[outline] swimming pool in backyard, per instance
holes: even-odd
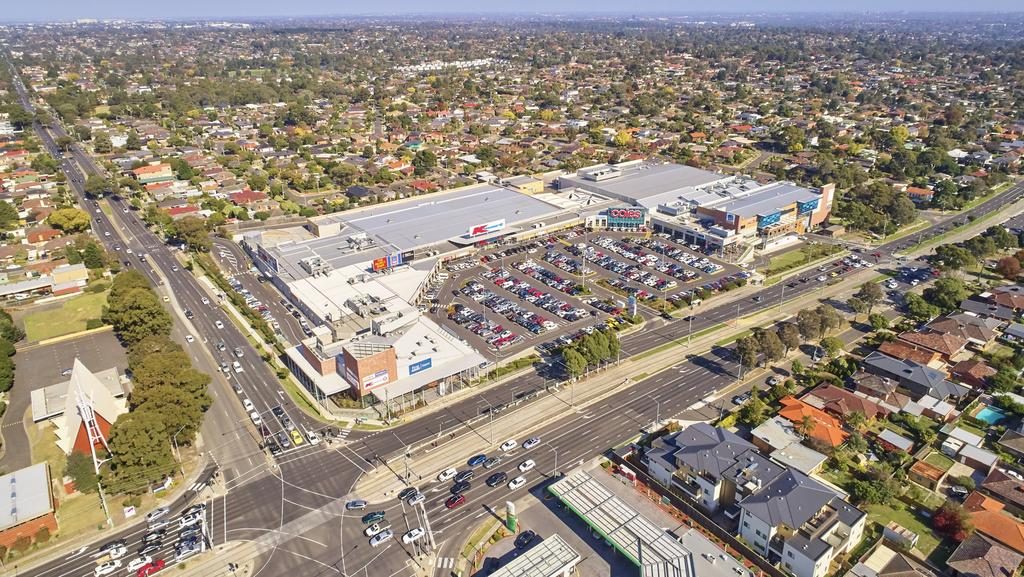
[[[977,412],[974,417],[991,425],[993,425],[1005,419],[1007,416],[1005,412],[998,408],[990,406],[985,406]]]

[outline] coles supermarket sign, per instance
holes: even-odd
[[[606,213],[609,226],[638,226],[646,223],[646,209],[629,207],[630,208],[616,208],[608,209]]]

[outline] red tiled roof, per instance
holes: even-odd
[[[815,424],[809,432],[809,436],[833,447],[841,445],[849,435],[842,428],[838,420],[825,412],[790,396],[788,396],[780,400],[782,407],[779,412],[780,416],[796,424],[800,424],[805,416],[809,416]]]

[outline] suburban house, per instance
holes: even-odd
[[[884,418],[891,412],[889,408],[869,398],[865,394],[860,394],[832,385],[822,385],[804,395],[800,400],[838,418],[857,412],[861,413],[869,420]]]
[[[955,335],[930,330],[928,331],[913,331],[901,333],[897,338],[913,346],[938,353],[944,362],[951,362],[952,358],[961,353],[966,348],[967,340]]]
[[[174,172],[169,164],[161,163],[144,166],[137,168],[132,171],[133,176],[143,185],[158,182],[163,182],[175,180]]]
[[[779,411],[779,416],[792,422],[795,426],[799,426],[803,423],[805,418],[809,418],[812,425],[806,433],[807,437],[811,438],[829,447],[837,447],[843,444],[849,435],[842,427],[841,423],[838,419],[811,405],[793,397],[789,396],[779,400],[782,406]]]
[[[959,381],[973,388],[977,388],[981,389],[987,387],[987,378],[995,375],[997,371],[981,359],[969,359],[958,363],[950,369],[950,374]]]
[[[928,324],[928,328],[932,331],[953,336],[967,341],[967,346],[973,350],[980,351],[988,347],[997,337],[996,331],[1003,323],[998,319],[981,317],[964,313],[958,313],[937,319]]]
[[[919,347],[903,341],[896,340],[883,342],[878,346],[877,350],[896,359],[906,361],[911,361],[937,369],[942,369],[945,364],[942,359],[940,354],[934,351],[925,349]]]
[[[962,542],[947,560],[946,564],[955,577],[1010,577],[1016,573],[1024,558],[1021,554],[1012,550],[985,536],[978,531],[970,535]]]
[[[1002,286],[991,289],[989,299],[992,303],[1019,312],[1024,310],[1024,286],[1018,285],[1009,285],[1007,286]]]
[[[1024,513],[1024,481],[1011,476],[997,468],[989,473],[979,486],[979,490],[986,495],[999,499],[1006,505],[1007,510],[1019,516]]]
[[[902,361],[876,351],[869,354],[864,360],[862,364],[865,371],[887,379],[897,384],[898,388],[904,390],[914,399],[929,395],[940,400],[963,397],[969,392],[969,388],[948,380],[944,372],[910,361]]]
[[[796,470],[788,469],[761,490],[738,503],[741,510],[739,533],[744,540],[771,562],[781,562],[784,568],[798,577],[822,577],[828,573],[832,561],[836,556],[849,551],[861,540],[866,523],[867,514],[847,502],[832,489]]]
[[[840,494],[794,467],[764,457],[755,446],[729,431],[703,423],[698,423],[670,435],[657,439],[641,460],[650,474],[663,484],[682,492],[703,508],[712,512],[722,509],[727,517],[739,516],[738,534],[771,562],[780,562],[798,577],[824,577],[835,557],[852,549],[862,538],[867,515],[844,500]]]
[[[971,523],[974,527],[976,532],[1002,544],[1019,554],[1024,552],[1024,524],[1005,511],[1005,504],[975,491],[968,496],[963,505],[964,510],[969,513]]]

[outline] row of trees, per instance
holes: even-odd
[[[784,358],[791,350],[796,348],[804,341],[818,340],[841,326],[843,318],[835,308],[822,303],[816,309],[805,309],[800,311],[795,322],[780,323],[775,329],[757,328],[752,335],[738,339],[736,345],[736,352],[743,367],[752,369],[761,359],[766,365]],[[828,348],[823,341],[822,346]]]
[[[24,331],[15,324],[10,314],[5,310],[0,309],[0,392],[5,392],[11,389],[14,383],[15,363],[13,358],[16,352],[14,344],[24,338]]]
[[[211,377],[192,368],[190,359],[183,349],[169,338],[172,323],[171,318],[144,277],[134,270],[118,273],[112,284],[105,317],[128,350],[129,367],[133,375],[133,389],[129,401],[130,411],[122,416],[112,425],[108,441],[112,456],[103,474],[104,485],[113,492],[139,492],[172,472],[176,466],[171,444],[184,445],[191,444],[211,402],[207,389]],[[81,480],[89,487],[90,483],[87,478]]]
[[[587,334],[572,344],[563,348],[561,352],[567,371],[574,378],[582,374],[590,367],[618,358],[621,348],[617,334],[612,329],[606,329]]]

